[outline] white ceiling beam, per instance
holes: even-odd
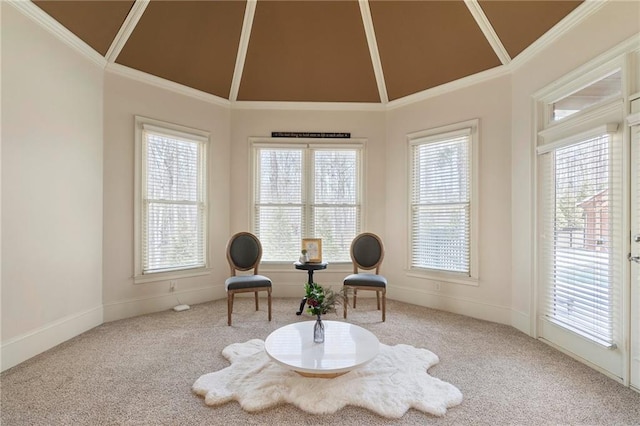
[[[229,101],[233,102],[237,100],[241,80],[245,63],[252,27],[254,17],[257,4],[257,0],[247,0],[244,17],[242,30],[240,38],[238,51],[229,95]]]
[[[151,0],[136,0],[110,46],[105,56],[108,63],[114,63],[123,48],[131,35],[147,7],[150,1]]]
[[[511,62],[511,58],[502,43],[490,22],[479,4],[477,0],[464,0],[467,7],[497,56],[503,65],[507,65]]]
[[[364,27],[369,49],[371,59],[373,67],[378,89],[381,102],[383,105],[389,102],[383,70],[379,53],[369,4],[368,0],[359,0],[359,4]]]

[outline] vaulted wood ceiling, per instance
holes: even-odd
[[[137,0],[85,1],[34,0],[35,4],[109,61],[231,101],[280,101],[385,103],[507,64],[581,4],[582,0],[452,0],[442,1],[342,0],[274,1],[270,0],[196,1]]]

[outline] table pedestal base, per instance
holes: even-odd
[[[294,371],[298,374],[305,377],[314,378],[322,378],[329,379],[337,377],[345,374],[348,372],[332,373],[325,373],[327,374],[319,373],[305,373],[307,372]]]
[[[321,270],[326,269],[328,264],[327,262],[309,263],[294,262],[295,268],[299,270],[306,270],[308,273],[308,284],[313,284],[314,282],[313,275],[315,270]],[[298,311],[297,310],[296,315],[301,315],[304,310],[305,305],[307,300],[306,297],[303,297]]]
[[[305,297],[303,297],[301,301],[299,309],[296,313],[296,315],[301,315],[304,309],[305,303],[306,305],[307,298]]]

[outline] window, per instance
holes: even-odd
[[[168,124],[136,116],[137,171],[136,214],[136,277],[154,274],[202,269],[207,266],[207,237],[206,152],[208,140],[208,133]]]
[[[362,145],[317,143],[311,144],[258,142],[254,141],[253,146],[255,170],[253,227],[263,246],[263,262],[291,262],[299,257],[302,238],[322,238],[323,260],[331,262],[350,262],[350,243],[360,230],[361,204],[361,157]]]
[[[558,121],[606,100],[621,96],[622,90],[621,79],[622,71],[619,69],[614,72],[593,82],[582,88],[551,103],[552,121]]]
[[[410,269],[415,270],[450,273],[477,278],[475,264],[475,194],[475,141],[478,124],[477,120],[415,134],[409,136],[411,162],[410,193],[411,204],[410,235]]]

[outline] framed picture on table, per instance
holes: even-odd
[[[317,238],[303,238],[302,241],[302,250],[306,250],[309,260],[309,262],[322,262],[322,240]]]

